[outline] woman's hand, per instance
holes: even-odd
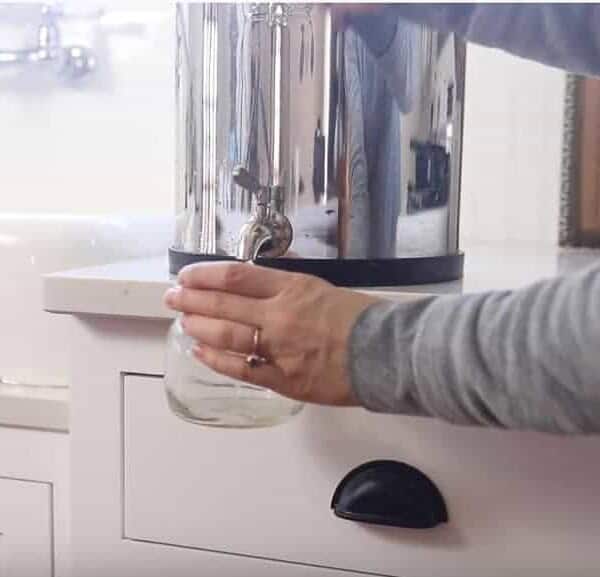
[[[182,320],[184,331],[199,343],[195,351],[197,358],[215,371],[234,378],[266,387],[297,400],[332,405],[356,405],[351,389],[348,372],[348,338],[359,313],[378,300],[365,294],[335,287],[317,278],[240,263],[203,263],[187,267],[179,273],[180,286],[166,291],[165,302],[166,306],[183,313]],[[254,352],[254,330],[259,329],[259,353],[267,362],[250,367],[245,357]]]

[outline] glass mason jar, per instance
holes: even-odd
[[[182,419],[201,425],[218,427],[247,428],[271,426],[285,422],[300,411],[304,405],[300,402],[286,398],[270,390],[218,374],[199,361],[193,354],[194,339],[185,334],[178,316],[169,330],[167,345],[165,384],[168,402],[172,411]]]

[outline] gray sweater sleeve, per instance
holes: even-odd
[[[356,396],[364,406],[376,411],[435,416],[452,422],[567,433],[600,432],[600,270],[598,266],[572,276],[540,283],[523,290],[466,296],[452,296],[428,298],[396,304],[386,302],[369,307],[358,320],[350,337],[350,378]],[[399,17],[457,34],[469,40],[576,72],[600,75],[600,4],[514,4],[510,5],[404,4],[393,7]],[[378,39],[386,37],[377,30]]]
[[[403,4],[383,4],[367,12],[350,15],[350,21],[386,71],[396,93],[407,89],[409,77],[398,72],[410,68],[398,66],[397,62],[406,61],[418,32],[401,21],[406,21],[454,34],[469,41],[490,47],[498,48],[519,56],[585,75],[600,76],[600,3],[582,4],[578,3],[566,4],[453,4],[407,3]]]
[[[392,9],[399,17],[444,31],[454,33],[468,41],[505,50],[519,56],[581,74],[600,75],[600,3],[547,4],[428,4],[412,3],[394,5]],[[374,27],[373,33],[384,37],[380,30]],[[388,18],[384,11],[379,18]]]
[[[542,282],[521,290],[462,296],[429,297],[400,303],[379,303],[368,308],[357,321],[350,339],[350,376],[355,395],[364,406],[374,411],[435,416],[454,423],[474,424],[562,433],[588,433],[600,431],[600,264],[573,275]]]

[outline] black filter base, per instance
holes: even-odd
[[[426,257],[413,257],[390,259],[341,259],[279,258],[259,258],[254,261],[256,265],[317,276],[337,286],[350,287],[387,287],[447,282],[462,279],[464,260],[464,253]],[[185,252],[170,248],[169,253],[169,270],[172,275],[177,275],[182,268],[193,263],[214,261],[237,261],[233,257],[218,255],[205,255]]]

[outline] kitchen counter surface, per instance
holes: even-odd
[[[82,314],[157,319],[172,319],[172,312],[162,306],[162,296],[165,290],[175,282],[168,272],[167,256],[154,258],[125,261],[107,265],[73,270],[45,275],[43,285],[44,310],[57,313]],[[514,289],[542,279],[564,274],[592,264],[600,259],[600,250],[580,249],[561,249],[553,247],[522,244],[482,245],[465,249],[465,267],[464,278],[460,281],[430,285],[403,286],[369,291],[374,293],[437,294],[470,293],[491,290]]]

